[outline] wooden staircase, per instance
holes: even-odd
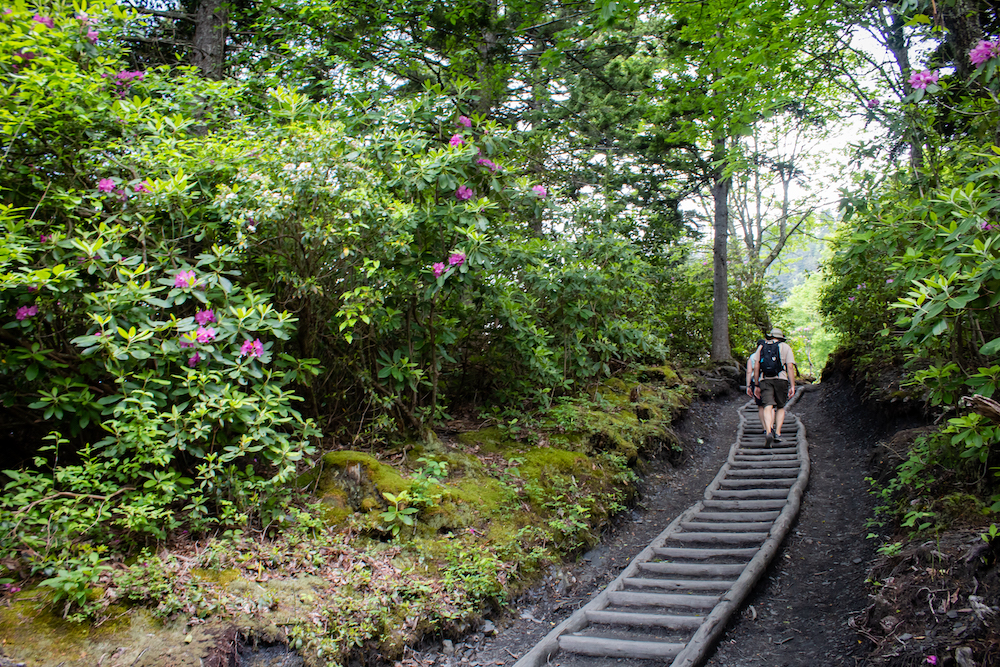
[[[643,658],[670,662],[671,667],[692,667],[702,661],[723,632],[725,625],[767,568],[796,517],[809,474],[808,448],[803,425],[793,414],[787,412],[782,429],[782,442],[767,449],[754,402],[741,407],[737,438],[726,461],[700,501],[676,518],[608,587],[556,628],[516,663],[514,667],[539,667],[559,651],[611,658]],[[801,389],[787,407],[791,407],[801,394]]]

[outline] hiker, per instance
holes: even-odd
[[[781,430],[784,418],[786,401],[794,395],[794,356],[791,348],[786,342],[783,334],[780,329],[774,328],[766,336],[765,342],[757,350],[756,379],[755,396],[760,398],[764,406],[763,422],[765,433],[765,447],[769,447],[774,443],[782,443]]]
[[[756,366],[758,362],[760,349],[765,341],[763,338],[757,341],[755,351],[748,357],[746,372],[746,391],[747,395],[753,398],[758,408],[758,416],[762,426],[764,426],[764,405],[761,399],[756,394],[754,390],[756,383]]]

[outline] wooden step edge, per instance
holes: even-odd
[[[745,564],[737,563],[687,563],[665,562],[648,562],[640,564],[638,569],[643,572],[651,572],[664,575],[709,576],[724,576],[739,575],[745,569]]]
[[[616,591],[611,591],[608,596],[609,605],[624,606],[684,607],[689,608],[712,609],[720,599],[720,595],[711,595],[659,593]]]
[[[703,504],[705,508],[712,509],[778,509],[779,511],[786,506],[787,501],[778,499],[766,499],[762,500],[748,499],[706,499]]]
[[[694,521],[703,521],[708,522],[719,521],[724,522],[728,521],[743,522],[771,522],[780,515],[780,511],[776,510],[771,511],[755,512],[738,511],[732,512],[700,512],[691,519]]]
[[[628,587],[659,589],[673,591],[687,591],[704,590],[725,591],[729,589],[735,580],[687,579],[654,579],[634,577],[623,580],[623,584]]]
[[[773,521],[753,522],[708,522],[693,521],[689,522],[683,522],[681,526],[685,531],[696,532],[766,532],[770,530]]]
[[[735,558],[752,558],[757,552],[758,548],[703,548],[681,547],[658,547],[653,549],[654,554],[659,557],[666,558],[684,558],[698,560],[720,557]]]
[[[565,651],[582,655],[599,657],[622,658],[659,659],[675,658],[687,644],[681,643],[641,641],[618,638],[592,637],[577,635],[563,635],[558,638],[559,648]]]
[[[685,630],[698,629],[706,616],[682,615],[672,615],[600,610],[585,611],[586,619],[593,624],[616,625],[638,627],[658,627],[670,629]]]

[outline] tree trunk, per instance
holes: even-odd
[[[710,359],[714,361],[728,361],[732,359],[729,331],[728,296],[728,244],[729,220],[728,197],[732,179],[724,173],[724,168],[720,165],[714,173],[712,190],[714,206],[713,319],[712,342]],[[725,155],[725,138],[715,140],[714,156],[716,164],[720,164]]]
[[[195,15],[195,32],[194,36],[191,61],[194,66],[198,67],[207,78],[218,80],[223,77],[226,39],[226,25],[228,21],[228,10],[222,0],[201,0],[198,4]]]

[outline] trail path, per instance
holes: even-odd
[[[847,620],[866,605],[864,583],[872,556],[872,544],[864,538],[872,504],[865,478],[869,448],[878,434],[875,425],[864,420],[852,395],[845,390],[825,387],[805,394],[793,409],[807,429],[813,471],[796,523],[768,572],[750,596],[744,608],[730,622],[716,650],[705,663],[707,667],[815,667],[823,665],[863,666],[864,649]],[[747,401],[743,394],[733,394],[721,400],[695,403],[677,429],[690,453],[689,460],[676,469],[664,463],[652,463],[645,472],[645,497],[639,509],[607,535],[602,545],[583,556],[578,564],[555,572],[521,602],[514,623],[472,635],[459,642],[409,656],[405,663],[464,666],[512,665],[550,630],[611,581],[674,518],[699,498],[722,464],[736,435],[739,408]],[[650,666],[646,660],[598,659],[559,653],[549,663],[559,667]]]

